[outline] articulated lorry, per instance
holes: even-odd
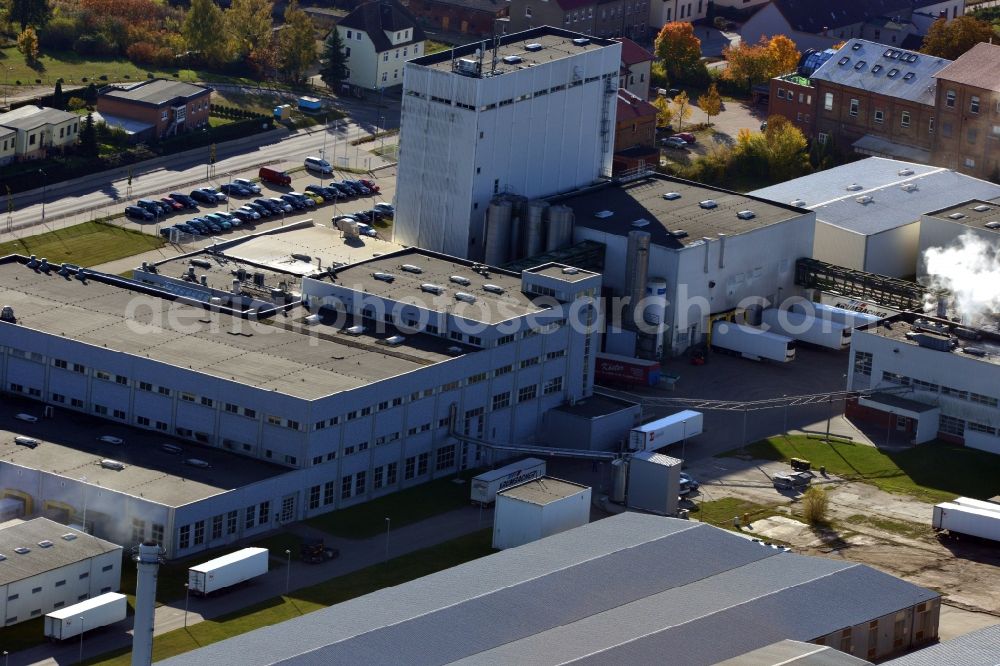
[[[762,329],[803,342],[831,349],[842,350],[850,347],[852,329],[849,325],[836,322],[830,319],[809,315],[794,311],[769,308],[762,311]]]
[[[193,593],[203,596],[265,574],[268,570],[269,551],[265,548],[249,547],[190,568],[188,580],[189,590]]]
[[[789,337],[765,331],[749,325],[737,324],[727,321],[715,321],[712,326],[711,345],[713,349],[730,352],[754,360],[761,360],[765,359],[780,362],[789,362],[795,359],[795,341]]]
[[[47,614],[44,619],[44,636],[53,641],[61,641],[76,637],[85,632],[125,620],[127,615],[127,598],[124,594],[109,592]]]
[[[933,512],[933,528],[937,531],[946,531],[951,535],[967,535],[996,541],[1000,541],[1000,504],[961,497],[949,502],[941,503],[935,506]]]

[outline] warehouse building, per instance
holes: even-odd
[[[145,450],[94,443],[96,431],[85,446],[71,439],[61,451],[55,436],[34,449],[17,447],[9,437],[11,456],[0,463],[5,494],[26,499],[27,514],[52,510],[66,517],[82,515],[91,492],[109,503],[88,515],[96,533],[125,544],[152,537],[173,557],[225,544],[277,525],[351,505],[469,467],[485,465],[510,454],[505,447],[535,442],[546,410],[592,395],[597,311],[592,299],[600,290],[600,275],[550,263],[517,275],[412,248],[301,279],[302,297],[309,308],[291,304],[246,317],[230,308],[116,277],[12,256],[0,262],[0,301],[8,307],[0,324],[0,379],[4,393],[51,406],[58,420],[69,414],[89,415],[161,437],[170,436],[204,452],[188,458],[164,454],[154,442]],[[93,472],[106,456],[128,464],[128,469]],[[234,471],[224,477],[200,470],[201,462]],[[97,523],[96,511],[117,519]],[[80,483],[94,474],[110,478]]]
[[[812,255],[815,213],[804,209],[665,176],[649,176],[628,182],[603,184],[550,200],[553,208],[564,207],[571,211],[574,241],[598,241],[606,246],[604,284],[615,296],[627,296],[639,304],[658,284],[659,292],[636,317],[627,312],[623,315],[626,328],[644,321],[655,328],[655,348],[648,350],[650,356],[675,355],[704,340],[711,316],[764,300],[774,303],[801,293],[794,281],[795,260]],[[629,348],[615,353],[634,355]],[[619,315],[617,310],[607,313],[613,319]]]
[[[917,271],[917,278],[926,276],[927,270],[925,254],[930,248],[946,248],[958,244],[963,237],[980,241],[985,247],[996,248],[1000,245],[1000,197],[993,201],[975,200],[966,201],[927,213],[921,217]]]
[[[52,611],[119,589],[123,557],[121,547],[45,518],[37,518],[0,526],[0,617],[4,617],[4,626],[9,626],[42,616]]]
[[[942,168],[876,157],[861,160],[754,191],[750,195],[774,201],[788,203],[814,211],[816,218],[815,244],[810,254],[813,258],[842,267],[894,277],[912,277],[916,272],[920,241],[922,215],[926,213],[974,199],[991,200],[1000,198],[1000,185]]]
[[[491,52],[478,42],[406,62],[401,118],[394,241],[479,261],[486,260],[486,213],[490,200],[502,192],[530,198],[547,196],[588,185],[611,174],[617,94],[622,45],[617,41],[595,38],[560,28],[546,26],[500,37]]]
[[[1000,662],[1000,624],[980,629],[918,650],[884,663],[884,666],[995,666]]]
[[[846,415],[883,427],[917,444],[937,438],[994,453],[1000,452],[1000,335],[995,324],[989,329],[971,329],[947,320],[904,312],[877,324],[857,329],[852,337],[848,385],[853,390],[877,390],[866,397],[847,402]]]
[[[397,663],[404,654],[407,664],[609,664],[663,663],[665,655],[682,655],[685,666],[709,665],[787,639],[826,645],[856,656],[879,659],[937,640],[940,595],[860,564],[783,552],[707,524],[626,512],[285,622],[235,637],[163,662],[167,666],[365,663]]]

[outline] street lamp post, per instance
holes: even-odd
[[[290,577],[291,555],[291,550],[286,548],[285,552],[287,560],[286,573],[286,580],[285,593],[286,597],[289,593],[290,587]]]
[[[83,498],[82,528],[83,533],[87,533],[86,521],[87,505],[87,500],[88,498],[86,490],[86,483],[87,479],[86,476],[81,476],[79,480],[84,484],[82,488]]]
[[[7,650],[3,651],[4,661],[4,666],[9,666],[9,654]]]
[[[12,66],[4,66],[4,106],[6,109],[7,103],[7,90],[8,86],[9,74],[12,70]]]
[[[387,562],[389,554],[389,545],[390,533],[391,521],[389,517],[385,518],[386,527],[385,554],[384,561]]]
[[[80,624],[80,631],[79,654],[78,663],[83,664],[84,633],[84,617],[80,616],[79,618]]]
[[[686,419],[682,423],[682,461],[686,459]]]
[[[190,590],[189,583],[185,582],[184,584],[185,594],[184,617],[184,628],[187,629],[188,616],[189,600],[189,596]]]
[[[787,422],[787,409],[788,411],[787,395],[783,394],[783,399],[785,399],[783,410],[783,433],[786,437],[788,433]]]
[[[41,169],[37,170],[42,174],[43,178],[43,185],[41,218],[42,224],[46,223],[45,222],[45,211],[46,195],[47,179],[47,175],[45,171]]]

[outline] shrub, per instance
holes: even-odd
[[[57,16],[48,23],[40,35],[42,45],[48,49],[61,50],[68,50],[72,49],[76,40],[80,37],[81,29],[79,22],[76,18],[65,16]]]
[[[802,499],[803,513],[809,524],[814,525],[824,524],[828,522],[827,516],[829,507],[829,499],[827,493],[824,489],[817,487],[810,487],[804,494]]]
[[[132,62],[138,64],[153,64],[156,54],[156,46],[149,42],[138,42],[129,46],[126,50],[126,57]]]

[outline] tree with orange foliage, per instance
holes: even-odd
[[[726,47],[722,53],[729,64],[723,75],[729,80],[741,82],[746,81],[750,90],[757,83],[793,71],[796,67],[801,56],[794,43],[785,35],[777,35],[769,39],[764,37],[756,44],[741,43],[734,47]]]
[[[956,59],[980,42],[989,42],[995,35],[992,25],[985,21],[966,15],[954,19],[950,22],[943,18],[936,20],[930,27],[922,43],[921,52],[929,55],[952,60]]]
[[[695,36],[692,24],[687,22],[671,22],[664,25],[655,40],[654,51],[657,58],[663,62],[670,81],[674,82],[683,78],[685,73],[693,71],[701,59],[701,41]]]

